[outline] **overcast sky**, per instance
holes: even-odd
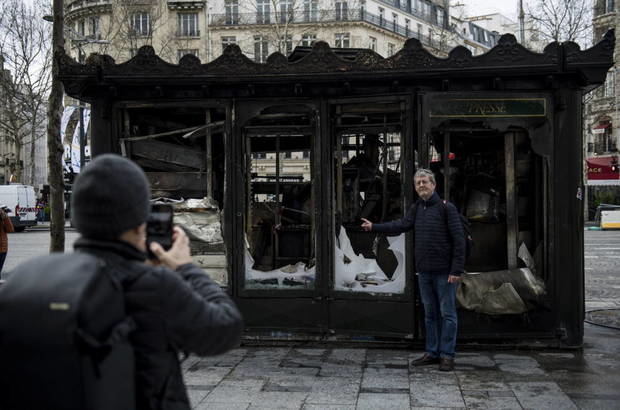
[[[452,0],[450,4],[455,5],[460,3],[465,5],[467,11],[463,14],[466,16],[474,16],[499,12],[515,21],[517,20],[517,16],[518,0]],[[524,1],[524,9],[525,5],[526,1]]]

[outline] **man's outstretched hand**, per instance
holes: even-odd
[[[368,220],[364,218],[362,218],[360,219],[364,222],[361,224],[361,228],[365,231],[371,231],[372,229],[373,223]]]

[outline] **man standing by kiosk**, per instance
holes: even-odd
[[[425,354],[412,362],[414,366],[439,364],[439,370],[450,371],[454,369],[454,362],[457,330],[456,291],[457,285],[464,270],[465,252],[465,238],[461,221],[456,207],[447,201],[443,201],[435,191],[436,184],[433,172],[427,169],[418,169],[414,176],[414,185],[419,198],[410,208],[404,218],[386,223],[373,223],[363,218],[361,227],[366,231],[398,234],[414,229],[414,243],[415,263],[421,297],[424,306],[426,335]]]

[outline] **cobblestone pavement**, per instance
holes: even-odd
[[[617,359],[613,364],[608,362],[610,354],[600,351],[595,353],[567,352],[467,352],[459,354],[455,372],[439,372],[435,366],[419,368],[411,366],[411,361],[421,353],[402,350],[346,349],[334,348],[256,348],[241,348],[222,356],[204,359],[192,357],[183,363],[184,373],[191,401],[195,409],[377,409],[426,409],[435,408],[466,409],[620,409],[620,400]]]

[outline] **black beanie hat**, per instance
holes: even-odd
[[[147,220],[150,210],[150,192],[149,183],[144,173],[140,167],[131,161],[115,154],[105,154],[97,157],[82,170],[74,183],[71,200],[71,218],[73,226],[85,237],[96,239],[116,239],[124,232],[138,226]]]

